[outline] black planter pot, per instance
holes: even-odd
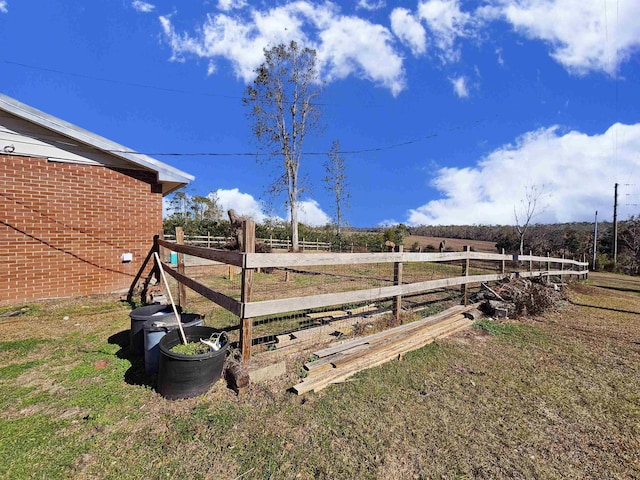
[[[175,330],[162,337],[159,343],[160,351],[159,367],[157,383],[157,392],[166,398],[172,400],[190,398],[205,393],[221,376],[229,344],[228,336],[223,335],[224,342],[220,350],[196,355],[188,355],[172,352],[171,348],[181,343],[180,330]],[[202,326],[192,326],[184,329],[187,341],[191,342],[209,338],[214,333],[219,331],[213,328]]]
[[[144,355],[144,334],[143,329],[145,322],[152,321],[163,321],[167,323],[173,323],[177,322],[172,306],[170,305],[153,304],[137,308],[130,312],[131,325],[130,334],[130,351],[137,355]],[[176,307],[179,315],[181,312],[181,307]]]
[[[152,374],[157,372],[158,368],[160,353],[159,342],[167,333],[179,329],[179,324],[175,321],[175,317],[173,314],[170,319],[161,316],[160,320],[155,319],[143,322],[144,340],[145,374]],[[195,326],[201,326],[204,320],[200,314],[181,314],[181,321],[183,328]]]

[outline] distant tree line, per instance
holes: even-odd
[[[499,225],[466,225],[408,226],[401,224],[389,227],[379,227],[367,229],[344,227],[338,231],[334,223],[321,227],[313,227],[300,223],[299,228],[300,239],[330,243],[334,251],[351,251],[358,252],[386,250],[385,242],[392,242],[397,245],[404,244],[406,252],[418,247],[405,244],[407,236],[412,235],[494,242],[497,252],[518,253],[520,248],[520,237],[513,226]],[[230,236],[232,230],[229,220],[221,209],[215,196],[191,196],[179,191],[172,198],[170,205],[170,214],[164,221],[164,232],[173,235],[177,226],[182,227],[186,235]],[[563,256],[579,259],[585,256],[591,264],[593,253],[593,224],[586,222],[530,225],[524,243],[524,251],[539,255]],[[640,216],[633,216],[626,221],[619,222],[618,255],[616,266],[613,262],[613,226],[611,222],[600,222],[597,242],[596,269],[612,271],[616,269],[635,275],[640,274]],[[291,238],[291,223],[283,220],[268,219],[256,224],[256,237],[261,238],[271,238],[285,240]]]

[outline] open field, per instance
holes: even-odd
[[[95,479],[183,478],[195,479],[380,478],[388,479],[441,478],[640,478],[640,279],[607,274],[591,274],[588,281],[567,289],[569,302],[539,318],[499,323],[481,320],[475,328],[405,356],[404,360],[362,372],[346,383],[300,397],[286,391],[297,382],[306,354],[291,357],[285,377],[254,386],[238,397],[220,381],[203,397],[174,402],[165,401],[152,390],[153,378],[144,377],[142,361],[128,356],[129,307],[105,297],[44,302],[0,308],[0,478]]]
[[[446,247],[454,250],[455,251],[463,251],[465,246],[473,247],[475,251],[493,253],[499,253],[495,246],[495,242],[449,238],[439,237],[434,237],[414,235],[408,235],[404,241],[405,249],[410,248],[416,241],[423,249],[430,245],[437,250],[442,240],[446,241]]]

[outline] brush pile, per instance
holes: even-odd
[[[540,281],[517,278],[507,281],[492,289],[483,285],[484,289],[478,293],[477,301],[481,302],[479,309],[484,313],[492,317],[503,318],[507,317],[514,318],[525,316],[536,316],[548,311],[557,311],[565,298],[558,284],[545,284]]]

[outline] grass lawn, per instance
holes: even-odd
[[[297,397],[286,390],[298,382],[299,366],[307,360],[305,353],[291,358],[287,375],[264,384],[253,384],[245,394],[237,396],[220,381],[204,396],[170,403],[153,392],[153,378],[144,377],[144,362],[128,355],[129,307],[105,297],[54,301],[0,308],[0,478],[149,479],[171,478],[196,479],[321,479],[608,478],[640,478],[640,279],[606,274],[591,274],[589,280],[567,290],[570,302],[540,318],[500,323],[480,320],[474,328],[405,356],[404,360],[362,372],[344,384],[331,386],[319,393]]]

